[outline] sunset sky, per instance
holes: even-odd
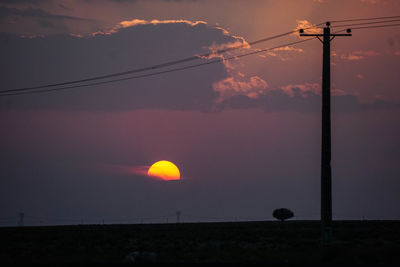
[[[98,0],[0,0],[0,91],[71,81],[147,67],[239,45],[243,48],[168,67],[165,70],[243,54],[277,46],[282,47],[252,55],[189,69],[136,79],[45,93],[14,95],[0,95],[0,225],[15,225],[19,212],[25,212],[27,224],[60,224],[81,222],[121,222],[144,218],[149,222],[164,222],[167,217],[172,221],[177,210],[182,211],[182,221],[243,220],[272,219],[272,209],[283,207],[293,210],[297,219],[318,219],[320,211],[321,89],[322,45],[317,39],[293,45],[285,45],[301,40],[297,33],[247,47],[246,43],[291,31],[301,27],[312,27],[328,21],[400,15],[400,0],[292,0],[278,1],[218,0]],[[353,37],[337,37],[331,42],[332,96],[332,174],[334,219],[400,219],[400,87],[400,26],[364,29],[353,29]],[[182,179],[175,181],[159,181],[146,175],[147,167],[160,160],[169,160],[178,166]],[[332,22],[333,26],[358,22]],[[159,69],[131,75],[151,73]]]

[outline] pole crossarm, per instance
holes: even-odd
[[[309,36],[318,37],[322,37],[325,35],[323,34],[307,34],[301,33],[300,36]],[[330,36],[352,36],[352,34],[350,33],[346,33],[348,34],[330,34]]]

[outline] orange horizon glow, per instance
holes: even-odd
[[[167,181],[172,180],[180,180],[180,172],[177,166],[171,162],[163,160],[155,163],[149,168],[147,173],[149,177],[150,176],[162,179]]]

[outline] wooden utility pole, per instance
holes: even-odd
[[[332,239],[332,197],[331,174],[331,134],[330,89],[331,85],[330,68],[330,42],[337,36],[351,36],[351,30],[347,29],[347,34],[331,34],[330,30],[330,22],[326,22],[326,26],[323,30],[323,34],[306,34],[303,29],[300,29],[300,36],[313,36],[318,38],[323,44],[322,89],[322,138],[321,161],[321,241],[324,243],[329,243]]]

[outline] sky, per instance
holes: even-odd
[[[276,1],[140,0],[0,0],[0,91],[83,79],[147,67],[197,55],[197,60],[122,77],[127,77],[217,60],[221,61],[184,70],[115,82],[43,93],[15,95],[0,95],[0,225],[15,225],[21,212],[25,214],[25,225],[93,223],[174,222],[176,210],[182,212],[181,221],[271,220],[273,210],[282,207],[292,209],[296,219],[318,219],[320,212],[321,88],[322,68],[322,44],[316,39],[292,45],[303,38],[296,33],[249,46],[253,41],[307,27],[306,32],[314,32],[321,23],[332,21],[332,31],[346,28],[334,28],[347,23],[333,21],[400,15],[400,2],[396,0],[353,0],[349,1],[319,0]],[[400,93],[399,89],[400,41],[399,27],[353,29],[351,37],[336,37],[331,43],[332,97],[332,175],[334,219],[400,219],[400,211],[397,205],[400,201]],[[144,175],[143,171],[158,160],[168,160],[177,165],[182,176],[180,181],[162,181]],[[220,55],[214,51],[236,46],[243,47]],[[243,57],[236,56],[264,49],[268,50]]]

